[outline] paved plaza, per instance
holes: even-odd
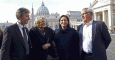
[[[115,34],[111,34],[112,41],[109,46],[107,50],[106,49],[107,55],[108,60],[115,60]]]

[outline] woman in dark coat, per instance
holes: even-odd
[[[46,25],[45,20],[43,17],[37,17],[35,21],[34,20],[34,25],[35,27],[31,29],[30,29],[29,33],[32,45],[33,46],[30,52],[30,59],[33,60],[47,60],[48,54],[48,49],[53,47],[53,43],[52,42],[54,34],[52,29],[51,29],[47,27],[45,27],[45,23]],[[56,56],[53,57],[56,58]]]
[[[74,29],[69,26],[69,19],[66,15],[62,15],[59,19],[59,29],[55,30],[55,41],[54,39],[57,48],[57,52],[59,57],[59,60],[80,60],[79,57],[80,59],[79,52],[79,42],[78,35],[75,29]]]

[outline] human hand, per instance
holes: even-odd
[[[49,48],[51,46],[50,43],[47,43],[43,45],[43,49],[45,50]]]

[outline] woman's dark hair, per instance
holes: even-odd
[[[66,17],[68,22],[67,28],[69,25],[70,25],[68,16],[64,15],[62,15],[59,19],[59,28],[61,28],[60,21],[62,17]]]

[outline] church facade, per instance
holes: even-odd
[[[48,9],[44,4],[44,3],[43,1],[40,7],[39,7],[36,14],[34,14],[34,13],[33,9],[34,10],[32,5],[32,14],[30,15],[30,19],[27,25],[26,25],[28,29],[32,29],[30,28],[34,27],[34,22],[36,18],[37,17],[41,16],[45,18],[46,22],[46,26],[52,28],[54,30],[60,27],[58,26],[59,24],[59,17],[60,17],[59,13],[55,12],[57,13],[54,13],[50,14]],[[69,17],[70,21],[70,26],[73,28],[77,29],[77,26],[81,24],[82,22],[83,24],[80,14],[82,13],[79,11],[67,11],[67,14],[64,15],[67,15]]]
[[[32,29],[30,28],[34,27],[34,22],[36,18],[37,17],[41,16],[45,18],[46,22],[46,26],[52,28],[54,30],[58,28],[58,20],[60,16],[57,12],[55,13],[50,14],[48,9],[44,4],[44,3],[43,1],[40,7],[39,7],[36,14],[34,14],[34,10],[32,5],[32,14],[30,15],[30,19],[27,25],[26,25],[28,29]]]

